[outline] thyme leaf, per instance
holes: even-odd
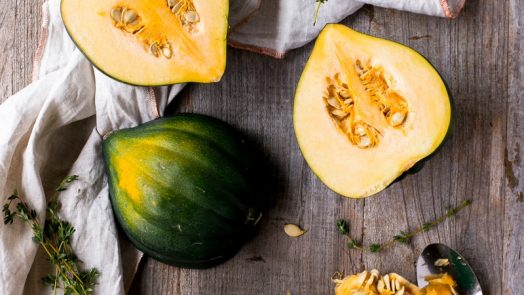
[[[340,234],[345,235],[347,235],[349,232],[349,226],[345,219],[340,219],[336,221],[337,227],[337,228]]]
[[[52,286],[55,295],[58,288],[63,290],[65,294],[89,295],[93,293],[93,288],[99,275],[98,269],[93,268],[86,271],[81,271],[78,264],[79,261],[73,251],[71,244],[71,240],[75,230],[71,224],[61,218],[58,213],[61,207],[60,202],[55,199],[47,204],[46,217],[44,225],[39,223],[37,212],[21,199],[16,191],[7,200],[9,201],[3,206],[2,211],[4,215],[4,224],[12,224],[15,218],[17,218],[31,227],[33,234],[32,240],[36,243],[39,244],[47,255],[50,262],[55,268],[54,274],[48,274],[41,280],[44,285]],[[65,178],[55,190],[59,192],[66,190],[68,185],[79,178],[76,174]]]

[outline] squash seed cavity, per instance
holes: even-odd
[[[340,73],[336,73],[333,77],[326,77],[327,87],[323,99],[327,112],[339,130],[343,132],[348,138],[351,143],[357,147],[363,149],[371,148],[377,146],[380,140],[380,126],[373,126],[373,124],[364,120],[355,107],[356,104],[363,103],[371,104],[376,111],[380,113],[384,118],[390,128],[401,128],[404,124],[408,115],[408,106],[406,100],[398,93],[392,90],[384,76],[383,69],[379,67],[373,67],[368,63],[364,63],[358,60],[354,63],[355,71],[348,71],[348,73],[355,73],[356,77],[352,81],[360,83],[365,93],[360,93],[356,91],[356,87],[349,87],[347,78]]]
[[[109,13],[115,27],[125,32],[136,36],[137,35],[144,31],[145,27],[141,18],[135,10],[126,7],[116,6]],[[148,52],[155,57],[162,57],[169,59],[173,57],[173,50],[171,45],[168,41],[154,40],[150,40],[143,38],[139,38]]]
[[[168,7],[171,11],[178,19],[182,26],[187,32],[192,33],[196,31],[196,26],[200,21],[200,16],[196,10],[195,6],[191,0],[166,0]]]
[[[386,119],[390,126],[394,127],[398,127],[402,126],[406,119],[408,114],[408,109],[406,100],[389,86],[384,76],[384,70],[380,67],[372,67],[369,63],[363,64],[360,60],[356,60],[356,69],[360,79],[366,90],[370,95],[371,98]]]

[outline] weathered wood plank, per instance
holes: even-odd
[[[276,188],[278,201],[269,213],[258,237],[244,248],[231,262],[209,271],[181,271],[179,293],[184,294],[284,294],[288,288],[294,294],[328,294],[332,287],[329,277],[336,269],[351,272],[361,271],[364,267],[399,272],[411,279],[415,278],[414,260],[427,243],[442,242],[453,246],[465,255],[478,273],[487,294],[499,294],[506,290],[516,292],[516,283],[509,285],[507,278],[522,277],[522,267],[506,262],[504,256],[513,258],[519,254],[521,238],[505,241],[511,233],[521,234],[522,221],[504,220],[505,211],[504,198],[505,184],[503,159],[506,142],[506,111],[508,99],[508,40],[520,40],[516,33],[508,34],[508,4],[494,1],[471,1],[461,18],[453,21],[369,7],[346,20],[346,24],[370,34],[395,40],[413,47],[429,58],[446,80],[455,99],[457,110],[454,134],[441,152],[432,159],[420,173],[408,177],[375,197],[359,201],[341,199],[328,190],[315,178],[301,159],[295,141],[290,141],[292,96],[297,77],[311,49],[311,45],[293,52],[282,62],[253,57],[249,53],[230,51],[229,71],[225,80],[216,86],[193,86],[186,92],[179,109],[185,111],[204,112],[227,120],[250,134],[262,145],[276,169],[271,184]],[[382,242],[400,230],[413,229],[445,213],[446,209],[468,198],[475,199],[474,205],[457,218],[441,225],[435,230],[416,238],[409,247],[401,246],[379,254],[351,252],[347,255],[343,249],[344,241],[334,230],[334,221],[341,216],[350,219],[352,235],[367,242]],[[310,230],[302,239],[291,240],[282,234],[281,226],[288,221],[300,223]],[[165,281],[157,263],[148,261],[148,265],[155,275],[137,283],[139,289]],[[250,255],[263,258],[265,262],[249,260]],[[512,133],[523,132],[516,125]],[[502,272],[505,263],[507,271],[503,280]],[[502,252],[511,247],[511,254]],[[168,290],[165,294],[174,294],[174,290]],[[504,236],[504,228],[511,232]]]
[[[505,212],[503,246],[504,253],[503,262],[503,278],[504,286],[503,290],[504,294],[517,294],[520,290],[524,277],[524,163],[522,159],[524,154],[524,57],[522,53],[524,49],[524,15],[522,11],[524,7],[524,0],[509,0],[509,29],[508,40],[509,44],[508,79],[508,101],[506,106],[507,112],[505,125],[506,129],[506,144],[504,155],[505,176],[507,185],[502,196],[505,202]]]
[[[0,72],[0,103],[10,96],[18,91],[31,82],[33,56],[36,49],[42,20],[41,6],[45,0],[19,0],[15,1],[3,1],[0,4],[0,50]]]

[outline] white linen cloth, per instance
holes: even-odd
[[[135,273],[141,254],[119,235],[112,214],[101,151],[103,135],[113,130],[134,126],[158,117],[184,85],[178,85],[152,88],[131,86],[115,81],[96,70],[74,45],[65,31],[60,16],[60,0],[49,0],[44,6],[44,18],[41,43],[37,51],[34,69],[34,82],[0,105],[0,205],[4,204],[7,198],[15,189],[38,213],[41,222],[44,218],[46,202],[53,194],[53,189],[65,175],[77,174],[81,177],[58,197],[63,205],[60,215],[77,229],[73,237],[73,246],[85,269],[95,267],[101,272],[94,294],[125,294]],[[231,28],[230,45],[282,57],[286,50],[302,46],[312,40],[326,23],[338,22],[361,7],[364,2],[432,15],[452,17],[457,15],[465,0],[368,0],[361,2],[349,0],[330,0],[322,6],[317,25],[312,25],[315,4],[312,0],[232,0],[230,18]],[[33,294],[51,294],[51,289],[43,287],[39,279],[51,270],[45,256],[31,240],[32,232],[26,224],[16,221],[11,225],[0,224],[0,295]]]

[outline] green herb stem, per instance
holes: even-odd
[[[96,279],[100,273],[94,268],[86,272],[80,272],[78,267],[76,255],[73,252],[70,244],[72,236],[75,230],[67,221],[62,220],[58,214],[61,206],[60,202],[56,201],[49,202],[47,206],[47,216],[44,227],[38,221],[36,211],[20,199],[16,190],[15,193],[8,198],[8,202],[4,205],[2,210],[4,214],[4,223],[9,224],[13,223],[15,217],[26,223],[30,224],[33,234],[33,241],[41,246],[44,251],[48,256],[49,261],[55,266],[55,270],[54,275],[50,274],[41,279],[44,283],[53,287],[53,294],[57,294],[57,289],[61,288],[64,289],[64,294],[72,294],[87,295],[92,294],[92,288],[96,283]],[[78,175],[73,175],[65,178],[55,190],[57,194],[67,189],[68,184],[78,179]],[[11,210],[11,204],[16,200],[18,201],[15,207],[15,209]]]
[[[447,219],[452,217],[459,213],[462,210],[472,204],[472,200],[464,200],[459,206],[449,210],[442,216],[429,223],[424,223],[422,227],[407,233],[402,231],[397,235],[382,244],[376,243],[371,244],[366,247],[356,241],[349,236],[349,228],[345,220],[337,220],[337,228],[339,232],[344,235],[348,236],[348,240],[346,247],[350,249],[356,249],[362,251],[367,251],[375,253],[380,252],[398,243],[403,244],[408,244],[411,238],[423,232],[427,232],[432,228],[443,222]]]
[[[314,21],[313,25],[317,25],[316,24],[318,18],[318,15],[321,5],[328,1],[329,0],[316,0],[317,4],[314,16]]]

